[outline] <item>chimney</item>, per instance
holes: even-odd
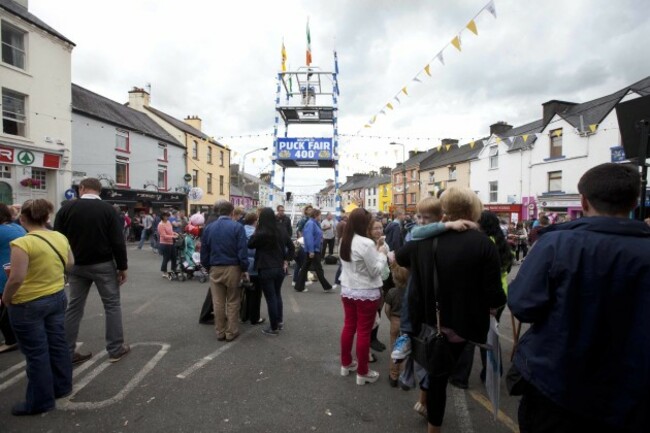
[[[445,138],[441,140],[441,144],[444,146],[449,145],[458,145],[459,141],[460,140],[456,139]]]
[[[235,175],[236,176],[239,171],[239,164],[231,164],[230,166],[230,170],[231,176]]]
[[[23,7],[26,9],[28,9],[28,0],[13,0],[14,2]]]
[[[334,185],[334,180],[332,179],[327,179],[326,182],[327,187],[330,187]]]
[[[550,122],[554,115],[557,114],[563,113],[569,109],[578,104],[571,102],[556,100],[551,100],[542,104],[543,108],[543,124],[546,125]]]
[[[490,135],[501,135],[513,128],[512,126],[507,123],[503,121],[499,121],[494,124],[490,125]]]
[[[184,120],[185,123],[200,131],[201,131],[202,123],[202,119],[195,115],[193,116],[187,116]]]
[[[380,175],[383,176],[389,176],[391,175],[392,169],[389,167],[381,167],[380,170]]]
[[[142,112],[143,107],[150,106],[150,94],[142,88],[135,87],[129,92],[129,107],[137,110]]]

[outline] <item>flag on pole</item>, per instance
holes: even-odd
[[[312,62],[311,41],[310,28],[309,23],[309,19],[307,20],[306,33],[307,40],[306,57],[306,66],[310,66]]]
[[[282,72],[286,72],[286,65],[287,55],[284,43],[284,40],[282,44],[281,55],[281,68]]]

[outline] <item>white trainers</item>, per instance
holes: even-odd
[[[339,284],[335,284],[333,285],[332,286],[332,290],[338,290],[340,289],[340,285]]]
[[[357,374],[357,376],[356,381],[357,385],[363,385],[367,383],[373,383],[375,382],[379,379],[379,375],[380,376],[378,372],[370,369],[366,375],[361,375]]]
[[[341,366],[341,370],[340,371],[341,376],[347,376],[352,372],[356,371],[358,366],[358,365],[357,361],[352,361],[347,367],[345,366]]]
[[[291,285],[293,286],[291,287],[295,287],[296,284],[295,281],[292,281]]]

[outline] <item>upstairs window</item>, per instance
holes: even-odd
[[[3,133],[13,135],[26,137],[26,96],[8,89],[2,88],[2,107]]]
[[[220,151],[220,166],[223,167],[224,165],[224,152],[222,151]]]
[[[158,185],[159,190],[166,191],[167,189],[167,167],[159,164],[158,169]]]
[[[450,166],[449,169],[449,180],[456,180],[457,178],[457,171],[455,166]]]
[[[118,157],[116,160],[116,169],[115,181],[116,185],[128,187],[129,185],[129,160],[125,158]]]
[[[213,194],[213,186],[212,179],[213,181],[212,173],[208,173],[207,176],[207,193],[209,194]]]
[[[163,144],[159,144],[158,147],[158,160],[163,161],[167,161],[167,146]]]
[[[129,138],[129,132],[125,130],[117,129],[116,130],[116,150],[124,151],[125,152],[129,152],[129,145],[130,147]]]
[[[435,173],[436,172],[433,171],[429,172],[429,181],[427,181],[431,184],[435,183]]]
[[[198,159],[198,143],[195,139],[192,144],[192,158],[194,159]]]
[[[211,146],[209,144],[207,147],[207,162],[208,164],[212,164],[212,152],[213,150]]]
[[[498,182],[496,181],[492,181],[494,182],[489,182],[489,201],[493,203],[498,201]]]
[[[32,173],[31,178],[39,181],[37,185],[32,185],[30,189],[37,190],[47,190],[47,170],[39,168],[32,168]]]
[[[192,182],[192,186],[196,188],[197,186],[198,188],[198,178],[199,174],[198,170],[193,170]]]
[[[548,192],[558,192],[562,191],[562,171],[554,171],[552,172],[548,172]]]
[[[498,146],[491,146],[489,150],[489,167],[490,169],[494,169],[498,168]]]
[[[25,46],[26,32],[25,32],[2,20],[1,26],[2,62],[21,69],[25,69],[25,63],[26,55]]]
[[[561,127],[560,129],[552,130],[550,133],[550,157],[553,158],[561,157],[563,155],[562,148],[562,141],[563,131]]]

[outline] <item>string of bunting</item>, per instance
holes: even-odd
[[[371,128],[376,122],[380,115],[387,115],[387,112],[395,110],[396,104],[401,104],[402,99],[409,96],[409,88],[411,84],[422,84],[425,77],[432,78],[431,66],[437,62],[444,66],[445,62],[444,52],[449,46],[453,46],[458,52],[462,52],[462,34],[469,31],[478,37],[478,30],[476,22],[477,18],[486,10],[496,19],[497,15],[494,0],[490,0],[464,27],[460,29],[452,39],[412,78],[408,84],[403,86],[377,113],[372,116],[364,126],[364,128]]]

